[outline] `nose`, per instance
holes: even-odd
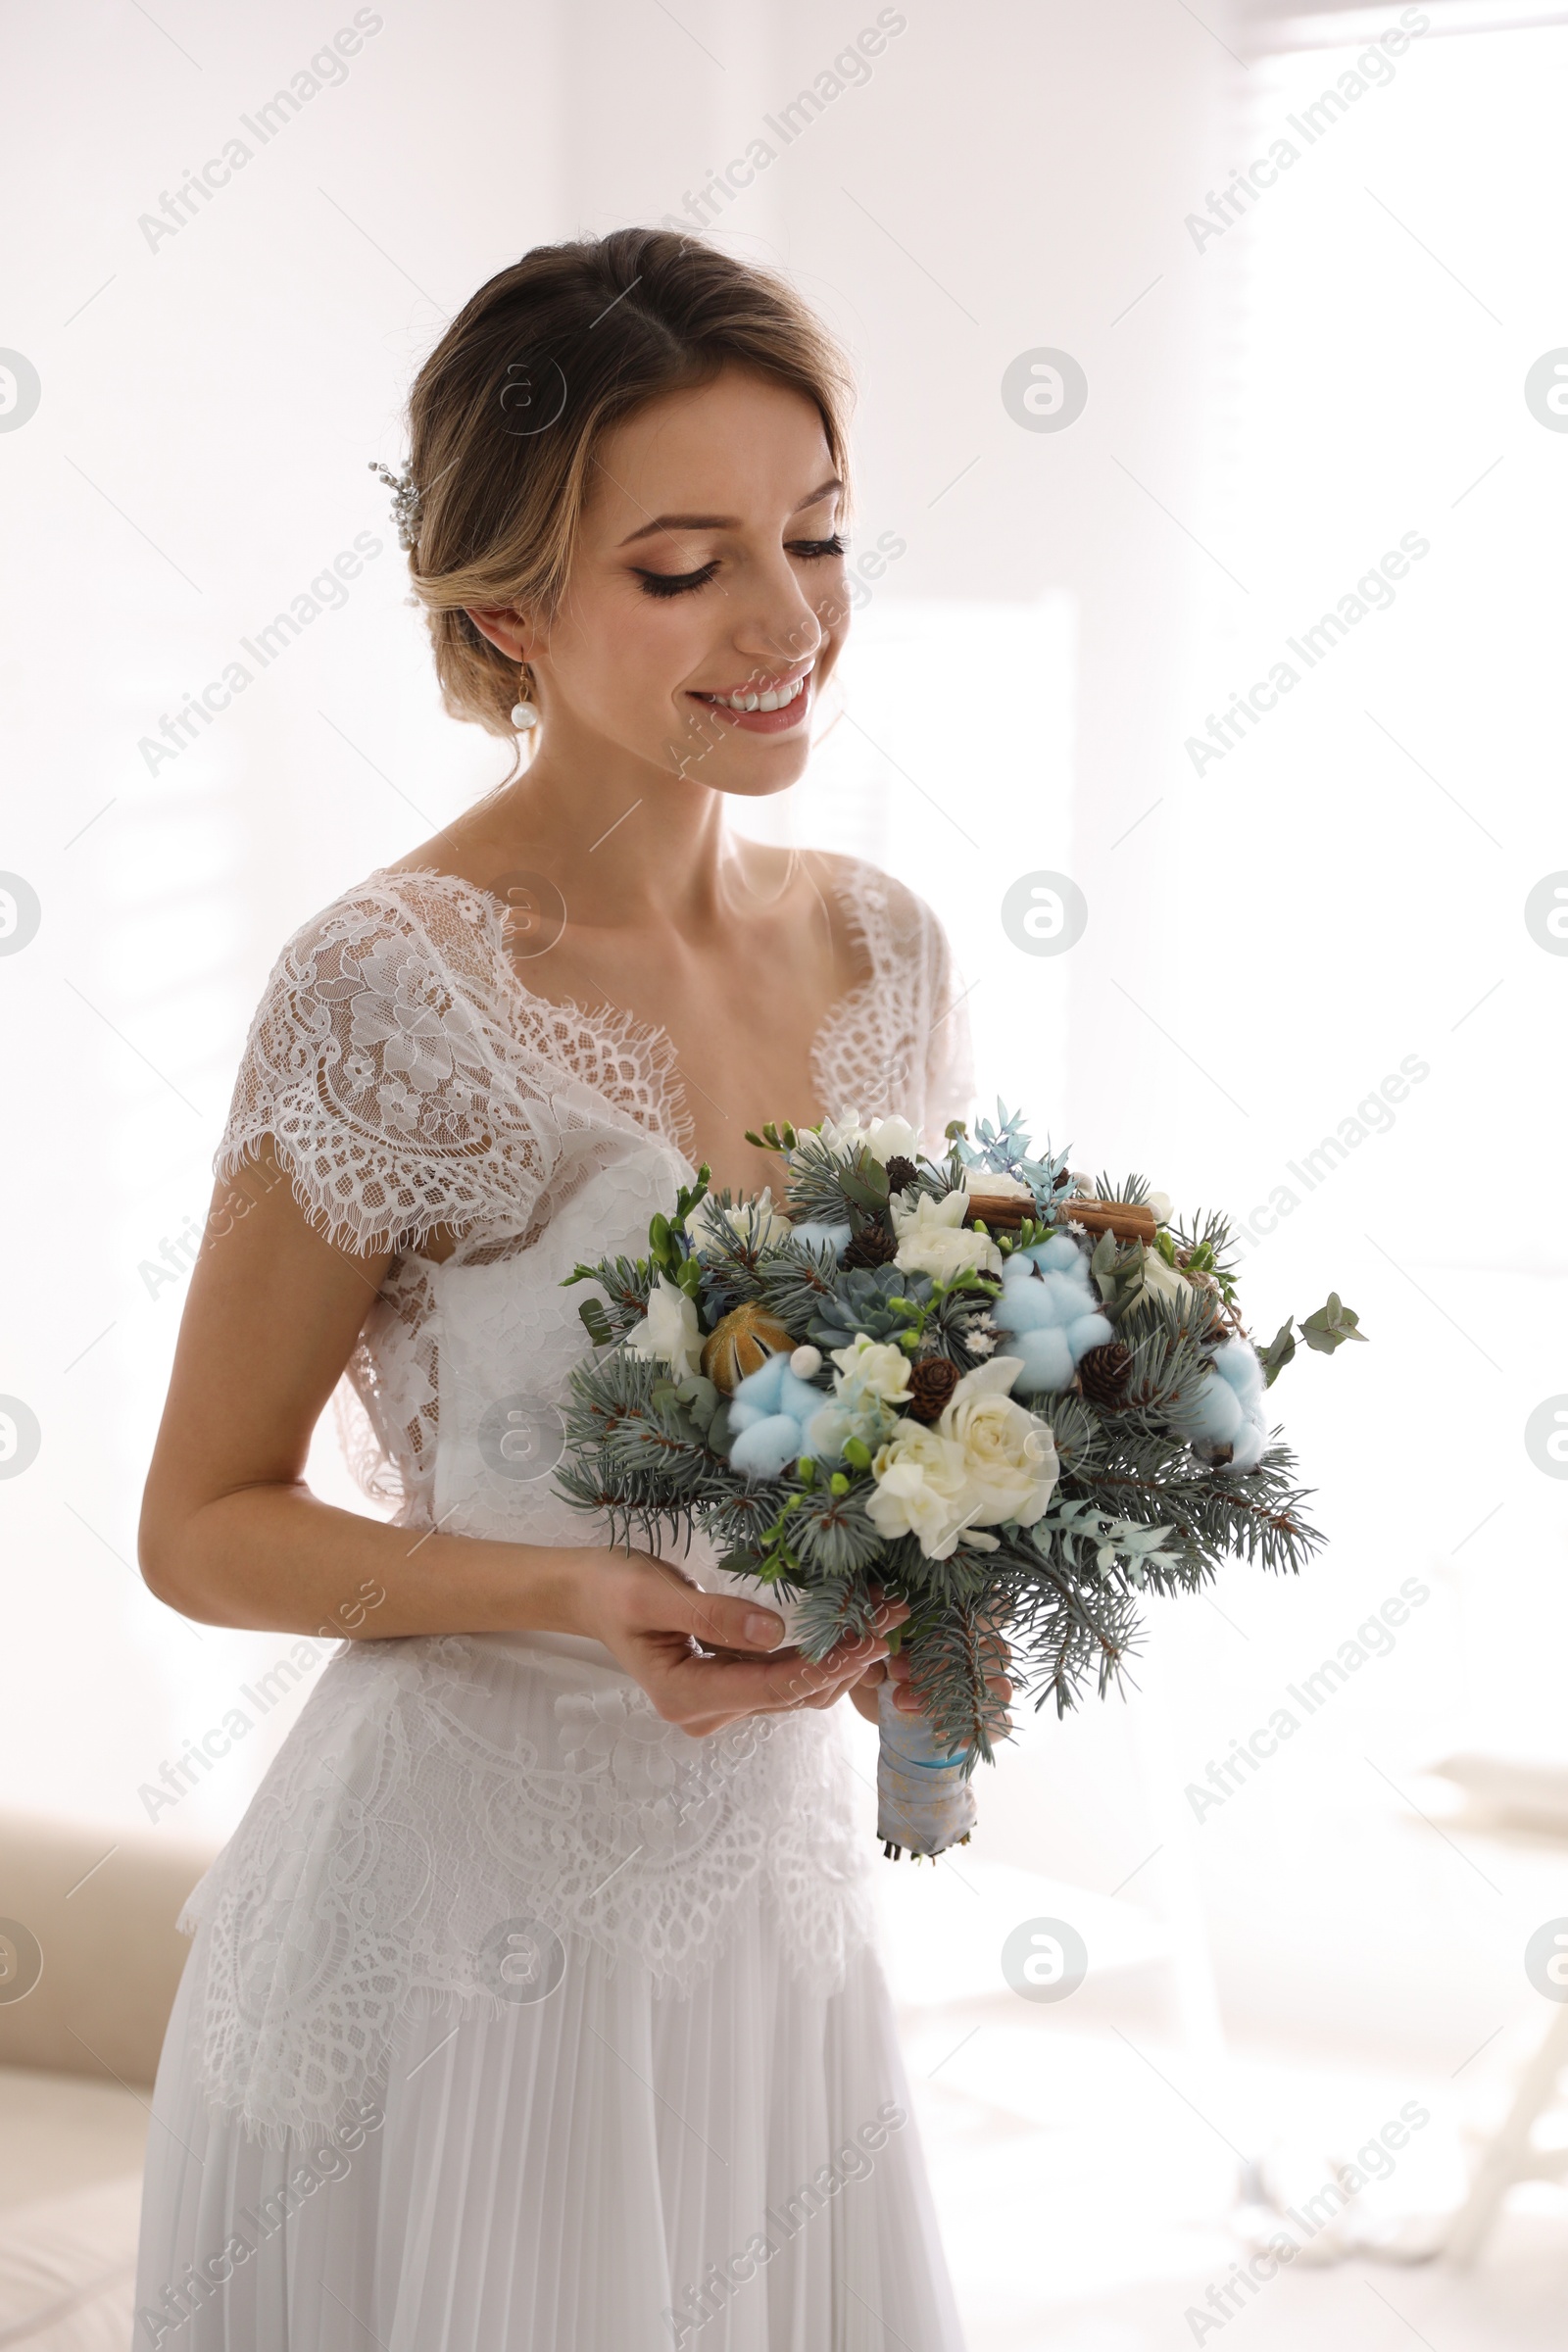
[[[745,600],[743,612],[738,616],[735,637],[736,651],[761,667],[788,666],[813,658],[825,640],[826,629],[783,550],[749,575],[741,595]]]

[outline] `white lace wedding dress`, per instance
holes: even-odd
[[[188,1904],[193,1939],[155,2091],[141,2243],[136,2352],[955,2352],[960,2341],[870,1926],[871,1844],[835,1709],[753,1718],[703,1741],[664,1724],[599,1643],[563,1637],[491,1635],[351,1642],[332,1657],[236,1833]],[[693,1173],[674,1054],[662,1034],[532,995],[509,954],[504,904],[447,875],[379,870],[302,928],[281,955],[252,1027],[217,1166],[230,1174],[256,1137],[270,1134],[315,1223],[347,1249],[398,1250],[346,1372],[361,1483],[408,1531],[581,1544],[602,1532],[554,1492],[563,1398],[587,1342],[564,1276],[578,1258],[645,1248],[648,1220]],[[832,1011],[813,1049],[821,1102],[902,1110],[932,1137],[966,1104],[965,1032],[941,930],[922,904],[868,865],[835,859],[827,870],[870,972]],[[443,1224],[466,1237],[442,1264],[419,1255],[419,1240]],[[744,1589],[694,1556],[699,1581]]]

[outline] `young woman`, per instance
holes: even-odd
[[[833,1705],[846,1692],[874,1716],[876,1680],[908,1676],[879,1639],[808,1663],[760,1590],[712,1566],[610,1548],[553,1488],[564,1397],[586,1340],[564,1277],[579,1257],[645,1247],[648,1219],[706,1159],[718,1186],[760,1188],[777,1169],[744,1135],[766,1119],[898,1108],[933,1136],[967,1104],[962,1025],[941,930],[920,901],[854,860],[759,850],[725,838],[724,800],[782,792],[804,771],[814,709],[844,644],[845,376],[821,329],[785,287],[687,238],[642,230],[532,252],[471,299],[417,376],[399,515],[448,710],[532,749],[526,765],[445,832],[343,893],[282,950],[247,1042],[145,1501],[140,1553],[151,1589],[188,1616],[218,1624],[345,1636],[235,1836],[190,1903],[194,1939],[154,2096],[136,2342],[230,2352],[949,2352],[960,2342],[869,1925],[866,1852]],[[324,1506],[302,1478],[313,1426],[346,1370],[375,1498],[397,1502],[389,1522]]]

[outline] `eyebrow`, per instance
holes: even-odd
[[[658,517],[641,526],[620,543],[621,547],[629,546],[655,533],[739,527],[739,517],[720,515],[669,514]],[[844,486],[841,479],[833,477],[809,494],[792,513],[804,513]]]

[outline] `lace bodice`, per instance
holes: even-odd
[[[356,1481],[402,1525],[432,1525],[441,1385],[439,1290],[457,1291],[457,1273],[529,1252],[578,1193],[613,1168],[652,1176],[671,1194],[689,1168],[690,1123],[667,1036],[624,1014],[557,1004],[528,990],[506,949],[504,903],[451,875],[379,868],[301,927],[279,956],[251,1027],[215,1170],[230,1177],[261,1136],[270,1133],[300,1203],[326,1238],[356,1251],[396,1251],[335,1399],[339,1431]],[[935,1142],[948,1118],[966,1112],[970,1088],[967,1018],[944,933],[929,907],[903,886],[862,860],[824,860],[867,972],[831,1009],[812,1047],[813,1081],[825,1107],[901,1111]],[[419,1243],[440,1225],[463,1236],[442,1269],[419,1253]],[[580,1348],[572,1294],[554,1296]],[[650,1193],[642,1223],[663,1200]]]
[[[690,1990],[711,1967],[744,1904],[765,1904],[775,1948],[800,1977],[830,1986],[870,1931],[861,1838],[835,1713],[808,1710],[759,1718],[703,1741],[666,1723],[599,1643],[557,1635],[495,1635],[357,1641],[331,1659],[236,1834],[188,1903],[184,1924],[201,1931],[198,2027],[207,2094],[265,2133],[320,2132],[385,2068],[397,2019],[421,2002],[497,2008],[496,1939],[598,1948],[669,1993]],[[554,1490],[571,1372],[589,1345],[564,1278],[578,1259],[643,1249],[650,1217],[692,1176],[669,1041],[624,1017],[548,1003],[522,985],[505,951],[503,903],[448,876],[380,870],[303,926],[278,958],[251,1031],[217,1166],[225,1175],[268,1133],[313,1224],[346,1248],[393,1254],[345,1377],[359,1417],[356,1469],[402,1524],[483,1538],[583,1545],[605,1535]],[[931,1138],[966,1104],[965,1031],[943,935],[925,906],[870,866],[837,862],[832,881],[863,949],[866,978],[835,1005],[814,1044],[814,1084],[826,1107],[899,1110]],[[437,1225],[462,1237],[440,1263],[418,1251]],[[697,1544],[685,1565],[709,1587],[727,1580]]]

